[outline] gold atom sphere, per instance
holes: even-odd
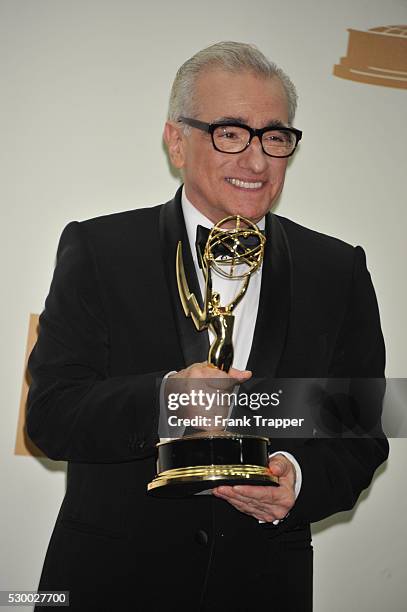
[[[266,239],[255,223],[238,215],[225,217],[213,227],[209,235],[204,254],[204,262],[223,277],[238,279],[244,278],[257,270],[262,262],[264,254],[264,247]]]

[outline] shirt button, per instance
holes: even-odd
[[[203,546],[205,546],[208,544],[209,538],[207,532],[201,529],[197,531],[195,535],[195,539],[197,543]]]

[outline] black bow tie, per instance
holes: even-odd
[[[211,230],[198,224],[196,234],[196,246],[198,261],[201,268],[201,256],[203,256],[208,238]],[[247,236],[240,235],[238,241],[239,243],[236,249],[237,254],[243,254],[245,250],[258,246],[259,240],[254,234],[250,234]],[[231,257],[231,251],[222,241],[214,244],[212,250],[212,254],[215,258],[222,257]],[[262,231],[263,235],[264,231]]]

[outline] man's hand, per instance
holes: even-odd
[[[252,374],[249,370],[242,371],[232,367],[227,373],[211,365],[206,362],[194,364],[168,377],[166,381],[164,396],[168,407],[168,397],[185,397],[187,401],[177,408],[177,417],[184,419],[190,419],[197,416],[202,418],[202,424],[198,427],[207,433],[219,433],[225,429],[225,421],[230,409],[229,397],[235,386],[248,380]]]
[[[175,378],[184,379],[199,379],[203,378],[208,379],[222,379],[226,382],[225,387],[232,388],[237,382],[242,383],[248,380],[253,374],[247,370],[239,370],[235,368],[230,368],[229,372],[225,372],[215,367],[210,365],[206,362],[193,364],[182,370],[169,376],[169,379],[177,379]]]
[[[262,521],[269,522],[279,519],[283,519],[293,507],[295,502],[295,495],[294,491],[296,476],[296,472],[292,463],[283,455],[278,454],[272,457],[269,461],[269,469],[271,473],[279,478],[279,487],[267,486],[240,485],[232,486],[221,486],[216,488],[212,491],[215,496],[227,501],[238,510],[255,518]]]

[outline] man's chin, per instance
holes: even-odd
[[[254,223],[259,222],[267,213],[271,209],[271,205],[262,204],[264,205],[250,205],[246,202],[237,206],[231,207],[232,212],[229,214],[234,215],[239,215],[249,220]]]

